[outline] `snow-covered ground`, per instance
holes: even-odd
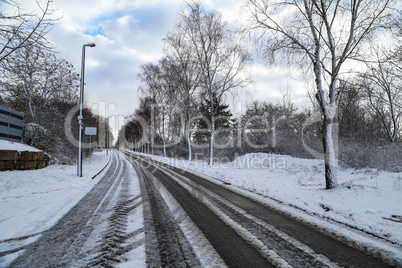
[[[393,173],[370,169],[357,170],[338,167],[338,175],[339,189],[325,190],[324,167],[323,161],[317,160],[293,158],[289,156],[260,153],[254,153],[238,157],[235,161],[229,163],[209,165],[201,161],[195,161],[191,162],[169,158],[155,157],[155,159],[169,164],[198,172],[226,183],[275,200],[321,218],[327,218],[365,231],[402,246],[402,173]]]
[[[189,161],[153,156],[153,158],[169,164],[196,171],[214,179],[231,184],[231,188],[243,189],[260,196],[262,200],[280,201],[282,207],[296,207],[300,214],[310,214],[317,218],[328,218],[371,233],[397,244],[402,256],[402,223],[397,216],[402,216],[402,173],[392,173],[371,169],[354,170],[339,167],[338,172],[339,189],[325,190],[324,165],[322,161],[317,160],[299,159],[287,156],[256,153],[242,156],[230,163],[209,165],[201,161]],[[82,198],[98,181],[107,169],[94,179],[90,179],[107,164],[109,157],[103,152],[97,152],[92,156],[90,166],[87,159],[84,160],[82,178],[77,177],[77,166],[55,165],[40,170],[22,171],[5,171],[0,173],[0,252],[8,250],[9,246],[4,240],[38,234],[52,226]]]
[[[105,152],[95,152],[91,158],[91,164],[88,163],[89,159],[85,159],[83,163],[83,178],[77,177],[77,166],[65,165],[52,165],[40,170],[18,171],[4,171],[0,172],[0,242],[9,239],[21,237],[43,232],[52,226],[82,198],[100,179],[102,174],[91,179],[95,175],[105,167],[109,159]],[[17,146],[10,146],[10,150],[26,150],[26,148],[21,148],[17,143]],[[0,252],[5,250],[3,246],[7,248],[8,244],[0,243]]]
[[[0,150],[10,150],[25,151],[29,151],[34,152],[41,151],[31,146],[24,144],[21,143],[4,140],[0,140]]]

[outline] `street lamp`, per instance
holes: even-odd
[[[84,94],[84,79],[85,59],[85,47],[95,47],[95,43],[87,43],[89,44],[84,44],[82,47],[82,56],[81,73],[80,94],[80,115],[78,116],[79,132],[79,143],[78,158],[77,171],[77,175],[82,178],[82,129],[83,131],[82,123],[83,117],[82,113]]]
[[[107,117],[107,134],[106,138],[107,142],[106,146],[107,150],[106,151],[106,155],[108,155],[109,141],[109,130],[110,132],[109,127],[109,119],[112,117]]]

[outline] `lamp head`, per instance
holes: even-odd
[[[85,46],[94,47],[97,45],[94,43],[89,43],[87,44],[83,45]]]

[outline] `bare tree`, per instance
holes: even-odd
[[[402,10],[398,10],[397,14],[395,17],[393,25],[393,38],[396,42],[396,47],[394,51],[388,55],[388,59],[396,70],[398,71],[396,72],[402,73]]]
[[[340,0],[336,1],[282,0],[245,0],[250,16],[250,29],[255,30],[261,38],[260,42],[268,59],[274,62],[276,54],[286,57],[291,64],[308,62],[315,78],[316,92],[315,97],[319,104],[323,115],[323,127],[322,131],[324,152],[326,189],[337,188],[337,175],[336,171],[337,161],[333,132],[337,110],[336,98],[337,92],[337,82],[339,78],[341,68],[347,59],[361,58],[363,43],[373,36],[374,32],[381,27],[388,18],[388,9],[392,0]]]
[[[57,59],[54,63],[57,68],[54,69],[52,80],[50,81],[51,87],[55,89],[54,93],[51,96],[55,98],[61,100],[67,100],[75,102],[78,102],[78,97],[79,83],[80,79],[78,73],[76,73],[73,65],[67,61],[63,59]]]
[[[160,97],[162,92],[161,73],[160,66],[151,63],[147,63],[140,66],[141,70],[140,74],[138,76],[142,83],[139,89],[144,96],[148,99],[148,101],[151,105],[150,118],[148,131],[148,136],[151,137],[151,149],[153,154],[154,145],[155,138],[154,140],[155,134],[155,108],[158,101],[160,101]]]
[[[190,131],[191,127],[191,120],[194,111],[193,106],[195,101],[194,96],[200,84],[201,73],[199,69],[199,66],[194,59],[193,51],[189,45],[182,30],[178,26],[175,31],[168,34],[164,39],[166,45],[165,51],[166,57],[169,61],[174,63],[172,67],[172,71],[177,80],[179,86],[178,91],[180,98],[179,102],[186,116],[185,121],[185,132],[188,148],[188,160],[191,162],[192,158],[191,135]]]
[[[0,0],[1,4],[7,6],[15,12],[12,14],[5,14],[0,11],[0,66],[3,66],[7,60],[7,58],[20,48],[24,47],[27,43],[36,45],[38,48],[48,50],[53,49],[50,43],[46,38],[46,34],[51,30],[55,19],[51,17],[55,10],[51,8],[52,0],[48,0],[43,5],[37,0],[37,4],[40,11],[39,13],[28,12],[18,3],[12,0]]]
[[[77,98],[77,94],[79,83],[79,78],[78,74],[74,72],[74,67],[65,60],[60,60],[56,58],[55,54],[43,52],[35,46],[25,45],[9,57],[6,64],[3,69],[4,77],[0,83],[1,87],[1,92],[6,98],[19,106],[21,111],[29,111],[31,118],[35,121],[37,109],[43,109],[47,107],[50,101],[55,100],[62,102],[74,102]],[[29,109],[25,109],[27,105]]]
[[[161,90],[158,95],[157,106],[155,110],[159,112],[156,113],[156,117],[158,120],[158,131],[163,143],[163,153],[166,158],[166,145],[173,136],[172,130],[173,114],[175,110],[178,100],[177,96],[178,90],[178,78],[176,75],[177,71],[174,71],[177,67],[175,62],[171,61],[167,58],[163,58],[159,63],[160,68],[161,72],[160,80],[161,84]]]
[[[140,103],[139,108],[135,110],[135,115],[142,119],[144,123],[147,126],[142,126],[142,128],[146,128],[145,131],[147,136],[148,146],[150,145],[151,147],[151,154],[154,154],[153,147],[154,149],[154,142],[151,138],[151,132],[152,130],[150,128],[152,121],[151,115],[152,111],[152,107],[154,107],[154,103],[155,104],[153,99],[149,97],[143,97],[145,98],[140,98]]]
[[[154,104],[151,110],[151,125],[150,129],[152,143],[154,140],[154,134],[156,131],[162,141],[163,156],[166,156],[166,146],[173,136],[172,129],[173,115],[174,115],[177,102],[177,91],[178,79],[174,70],[176,67],[175,63],[166,58],[160,60],[158,66],[150,63],[141,66],[142,72],[140,75],[143,85],[140,89],[146,97],[149,97],[153,100]]]
[[[363,89],[366,91],[371,109],[372,108],[379,119],[384,130],[386,136],[390,143],[393,143],[397,140],[398,136],[402,129],[401,123],[402,117],[402,74],[389,62],[385,62],[381,59],[378,59],[377,63],[373,64],[368,64],[368,71],[361,75]]]
[[[207,12],[203,9],[200,3],[188,4],[188,8],[181,13],[181,21],[178,27],[184,34],[192,49],[201,72],[201,84],[210,100],[212,109],[211,114],[211,122],[210,159],[209,163],[213,164],[214,135],[215,107],[213,98],[214,94],[220,101],[224,94],[238,88],[244,88],[249,84],[250,80],[245,71],[245,67],[250,61],[249,54],[238,44],[219,13],[215,11]]]
[[[359,141],[366,140],[373,137],[377,132],[373,130],[369,131],[370,127],[369,122],[371,118],[370,114],[367,113],[368,109],[366,102],[366,91],[360,89],[362,87],[355,83],[357,77],[351,77],[349,81],[340,79],[338,87],[337,102],[339,111],[337,115],[339,126],[339,134],[342,138],[353,139],[353,141]]]
[[[141,93],[155,101],[156,99],[157,94],[161,91],[160,75],[160,68],[158,65],[150,63],[145,63],[147,64],[142,64],[140,67],[141,71],[137,77],[141,80],[142,84],[139,89]]]
[[[35,119],[36,113],[36,102],[35,100],[39,94],[39,89],[40,83],[43,78],[42,74],[44,53],[35,47],[31,46],[24,46],[15,53],[15,54],[8,58],[7,63],[3,68],[4,78],[2,82],[3,89],[2,92],[9,99],[18,101],[22,105],[28,105],[30,114],[33,120]],[[25,107],[21,110],[25,111]]]

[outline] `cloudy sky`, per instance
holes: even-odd
[[[59,18],[49,36],[57,48],[59,58],[64,58],[75,66],[78,74],[80,72],[82,44],[96,42],[96,48],[86,48],[86,62],[85,79],[86,101],[91,103],[105,105],[107,116],[125,116],[131,114],[137,106],[139,81],[137,77],[140,65],[149,62],[157,62],[162,56],[163,43],[162,39],[168,31],[172,30],[178,19],[177,14],[186,3],[182,0],[54,0],[53,7],[57,9],[53,17]],[[242,96],[235,100],[230,100],[231,104],[237,106],[240,102],[243,112],[247,104],[256,99],[276,102],[281,99],[281,91],[292,88],[292,99],[301,106],[308,106],[306,91],[295,77],[291,78],[284,76],[281,70],[264,68],[261,64],[256,64],[250,67],[250,72],[255,82],[250,88],[248,95]],[[239,0],[204,0],[204,4],[207,10],[215,9],[223,14],[225,20],[233,21],[240,16],[241,4]],[[34,0],[19,0],[23,6],[32,9],[36,6]],[[40,0],[41,4],[46,0]]]

